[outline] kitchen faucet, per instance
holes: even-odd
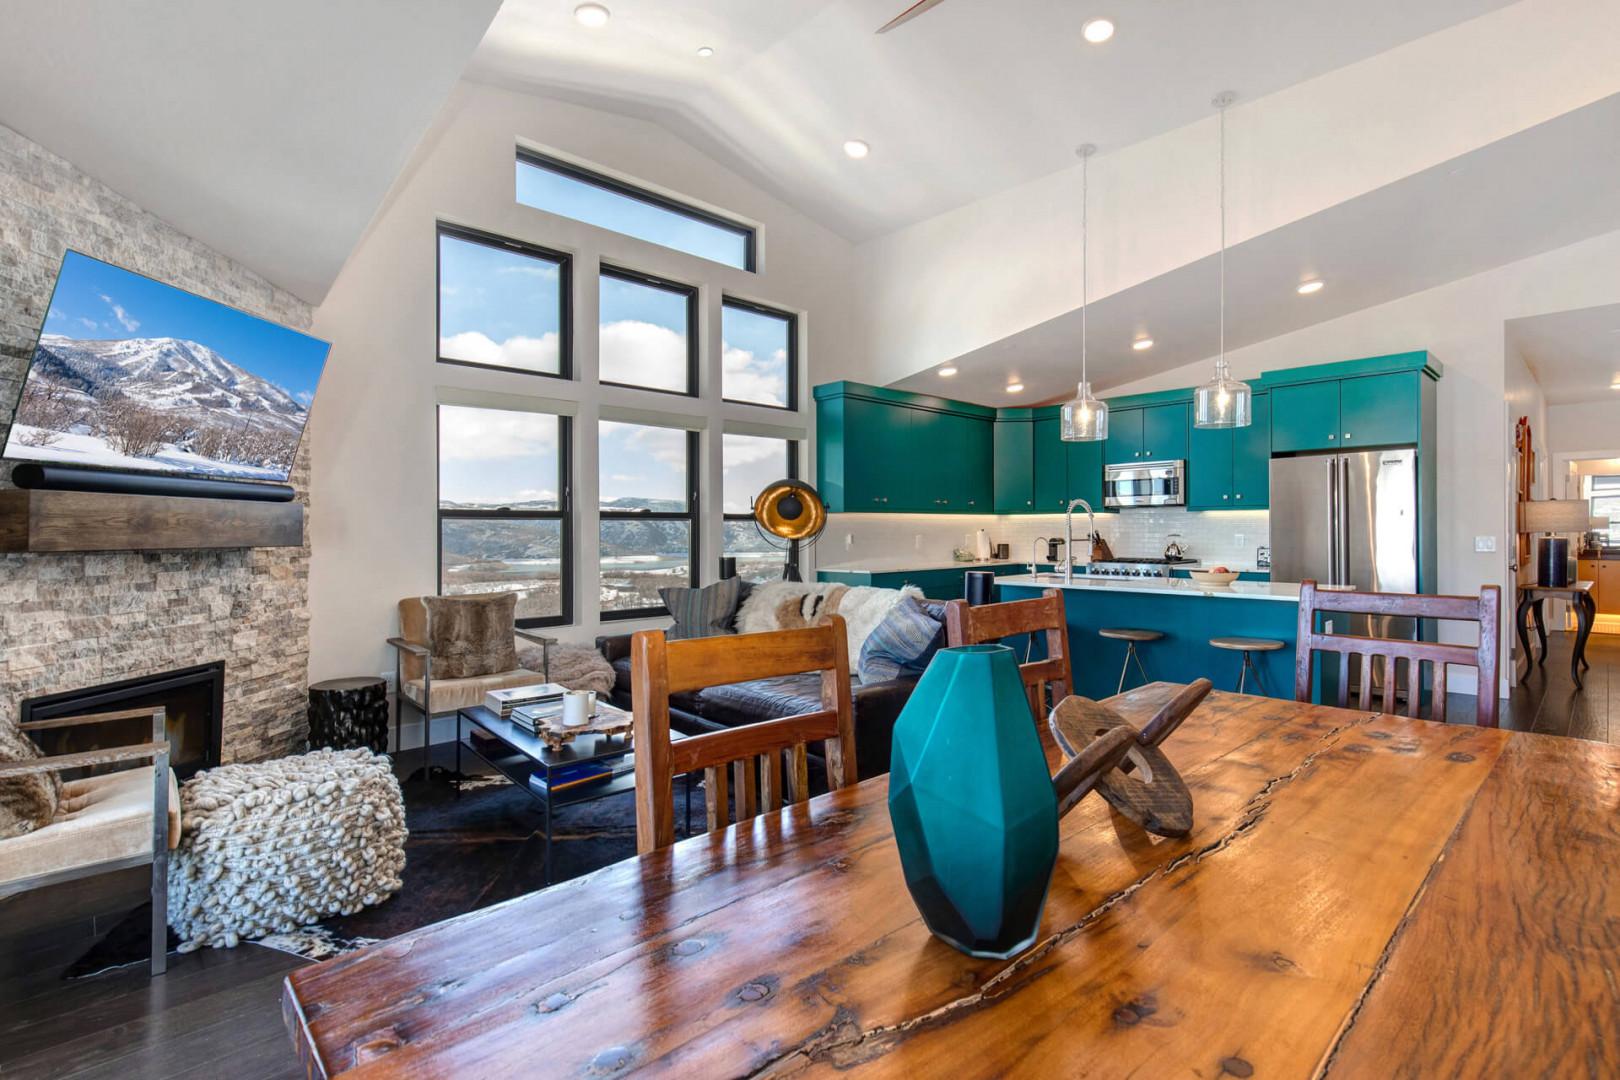
[[[1030,564],[1030,572],[1031,576],[1038,574],[1038,562],[1040,551],[1040,544],[1049,542],[1047,537],[1036,537],[1032,542],[1032,560]]]
[[[1073,551],[1073,512],[1076,506],[1083,507],[1088,515],[1088,544],[1096,538],[1094,513],[1090,504],[1083,497],[1069,501],[1065,516],[1066,544],[1065,549],[1064,584],[1072,584],[1074,560]]]

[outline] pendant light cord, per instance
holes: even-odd
[[[1226,105],[1222,104],[1219,111],[1219,200],[1220,214],[1219,299],[1220,314],[1219,325],[1219,364],[1222,372],[1226,370],[1225,348],[1226,247],[1227,243],[1226,216]]]
[[[1089,193],[1089,152],[1082,155],[1082,384],[1089,384],[1087,355],[1089,284],[1089,264],[1088,260],[1089,240],[1088,215]]]

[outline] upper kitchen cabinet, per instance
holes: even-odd
[[[1271,391],[1273,411],[1272,452],[1278,454],[1419,444],[1422,436],[1425,410],[1432,407],[1433,385],[1443,369],[1424,351],[1266,373],[1261,382]]]
[[[1256,392],[1252,398],[1251,424],[1241,428],[1191,428],[1187,460],[1187,509],[1192,510],[1264,509],[1269,505],[1269,471],[1271,448],[1271,418],[1270,395]]]
[[[817,486],[832,512],[985,513],[992,508],[993,409],[845,381],[814,388],[817,410]]]
[[[1055,416],[1043,416],[1032,423],[1034,438],[1034,490],[1036,511],[1042,513],[1061,512],[1066,509],[1069,498],[1068,463],[1067,445],[1061,439],[1060,420]]]
[[[1106,464],[1113,465],[1186,459],[1188,451],[1189,406],[1182,401],[1138,407],[1110,407],[1109,436],[1104,451]]]
[[[1069,499],[1085,499],[1096,513],[1103,512],[1104,441],[1064,443],[1067,459],[1067,495]]]
[[[994,422],[993,449],[993,504],[997,514],[1033,513],[1035,509],[1034,421],[1032,416],[1013,417],[1004,415]]]

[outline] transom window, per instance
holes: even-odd
[[[757,582],[780,579],[788,556],[782,541],[768,542],[760,533],[753,519],[753,499],[769,484],[780,479],[797,477],[798,443],[790,439],[727,433],[722,436],[723,482],[723,555],[736,558],[738,577]]]
[[[624,270],[602,268],[599,292],[599,380],[606,383],[691,395],[696,393],[697,344],[696,325],[697,289]]]
[[[440,592],[445,595],[504,591],[517,592],[517,625],[530,626],[566,623],[572,619],[572,569],[568,477],[569,419],[540,413],[444,404],[438,407]]]
[[[568,256],[507,239],[441,224],[438,231],[438,358],[442,361],[567,377],[569,373],[568,296]]]
[[[559,160],[529,151],[519,151],[516,166],[516,201],[538,209],[748,271],[755,271],[755,232],[753,228]]]
[[[1609,522],[1606,527],[1594,530],[1601,545],[1608,546],[1612,544],[1616,535],[1615,519],[1620,519],[1620,475],[1591,475],[1589,481],[1589,491],[1591,515]]]
[[[733,299],[726,298],[722,307],[722,398],[731,401],[789,409],[796,408],[797,367],[796,318],[791,314]]]
[[[599,423],[600,607],[603,619],[647,617],[666,613],[658,590],[667,587],[696,583],[698,550],[696,529],[698,433],[674,428],[604,420]]]

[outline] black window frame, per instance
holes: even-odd
[[[558,616],[529,616],[515,619],[515,625],[524,629],[571,625],[574,620],[574,584],[575,572],[574,545],[572,417],[563,414],[541,413],[558,420],[558,455],[559,487],[558,509],[554,511],[496,508],[488,510],[446,509],[442,504],[441,408],[445,406],[487,409],[491,411],[532,411],[481,405],[466,405],[456,402],[436,402],[435,407],[435,468],[437,513],[436,574],[439,595],[444,595],[443,562],[443,525],[446,520],[559,520],[561,532],[559,575],[561,608]]]
[[[798,479],[800,474],[799,465],[801,439],[784,436],[764,435],[755,437],[778,438],[787,443],[787,479]],[[720,557],[725,557],[724,527],[726,522],[735,521],[753,522],[754,513],[729,513],[722,511],[722,529]],[[802,545],[790,544],[784,554],[784,565],[789,565],[797,572],[801,571]],[[740,432],[723,432],[721,442],[722,488],[720,501],[723,508],[724,502],[723,478],[724,474],[724,434],[744,435],[752,433]]]
[[[434,353],[437,363],[569,381],[574,378],[573,337],[572,257],[568,253],[472,228],[440,221],[436,223],[434,236],[435,280],[435,330]],[[444,357],[439,351],[442,340],[442,250],[441,239],[444,235],[462,241],[515,252],[558,264],[559,313],[559,371],[555,373]]]
[[[798,314],[750,301],[743,300],[723,294],[721,301],[720,335],[722,352],[724,348],[724,316],[726,307],[733,307],[753,313],[786,320],[788,324],[787,365],[787,405],[773,405],[761,402],[724,397],[724,370],[720,374],[720,393],[722,402],[785,412],[797,412],[799,408],[799,351]]]
[[[648,287],[685,295],[687,301],[686,370],[687,390],[681,391],[605,379],[601,377],[601,359],[600,336],[598,338],[598,381],[600,385],[631,389],[689,398],[699,398],[700,349],[699,344],[699,287],[607,263],[601,263],[598,276],[598,328],[600,333],[601,318],[600,313],[601,278],[610,277]]]
[[[689,529],[689,584],[693,589],[700,586],[700,566],[701,544],[699,527],[700,501],[700,433],[695,430],[674,428],[684,430],[687,440],[687,510],[683,512],[605,510],[600,507],[600,457],[598,465],[598,523],[596,541],[598,564],[598,586],[597,609],[601,622],[624,621],[668,616],[667,607],[657,605],[631,609],[610,610],[602,607],[600,592],[601,536],[600,521],[619,520],[641,521],[652,520],[687,521]],[[610,416],[598,420],[598,441],[602,422],[647,427],[664,427],[635,420],[616,420]]]
[[[558,174],[659,208],[721,229],[742,237],[745,243],[745,264],[741,269],[749,273],[757,273],[758,228],[693,206],[540,152],[520,147],[516,152],[517,162]],[[611,232],[722,266],[729,264],[603,226],[594,226]],[[540,207],[530,207],[549,213]]]

